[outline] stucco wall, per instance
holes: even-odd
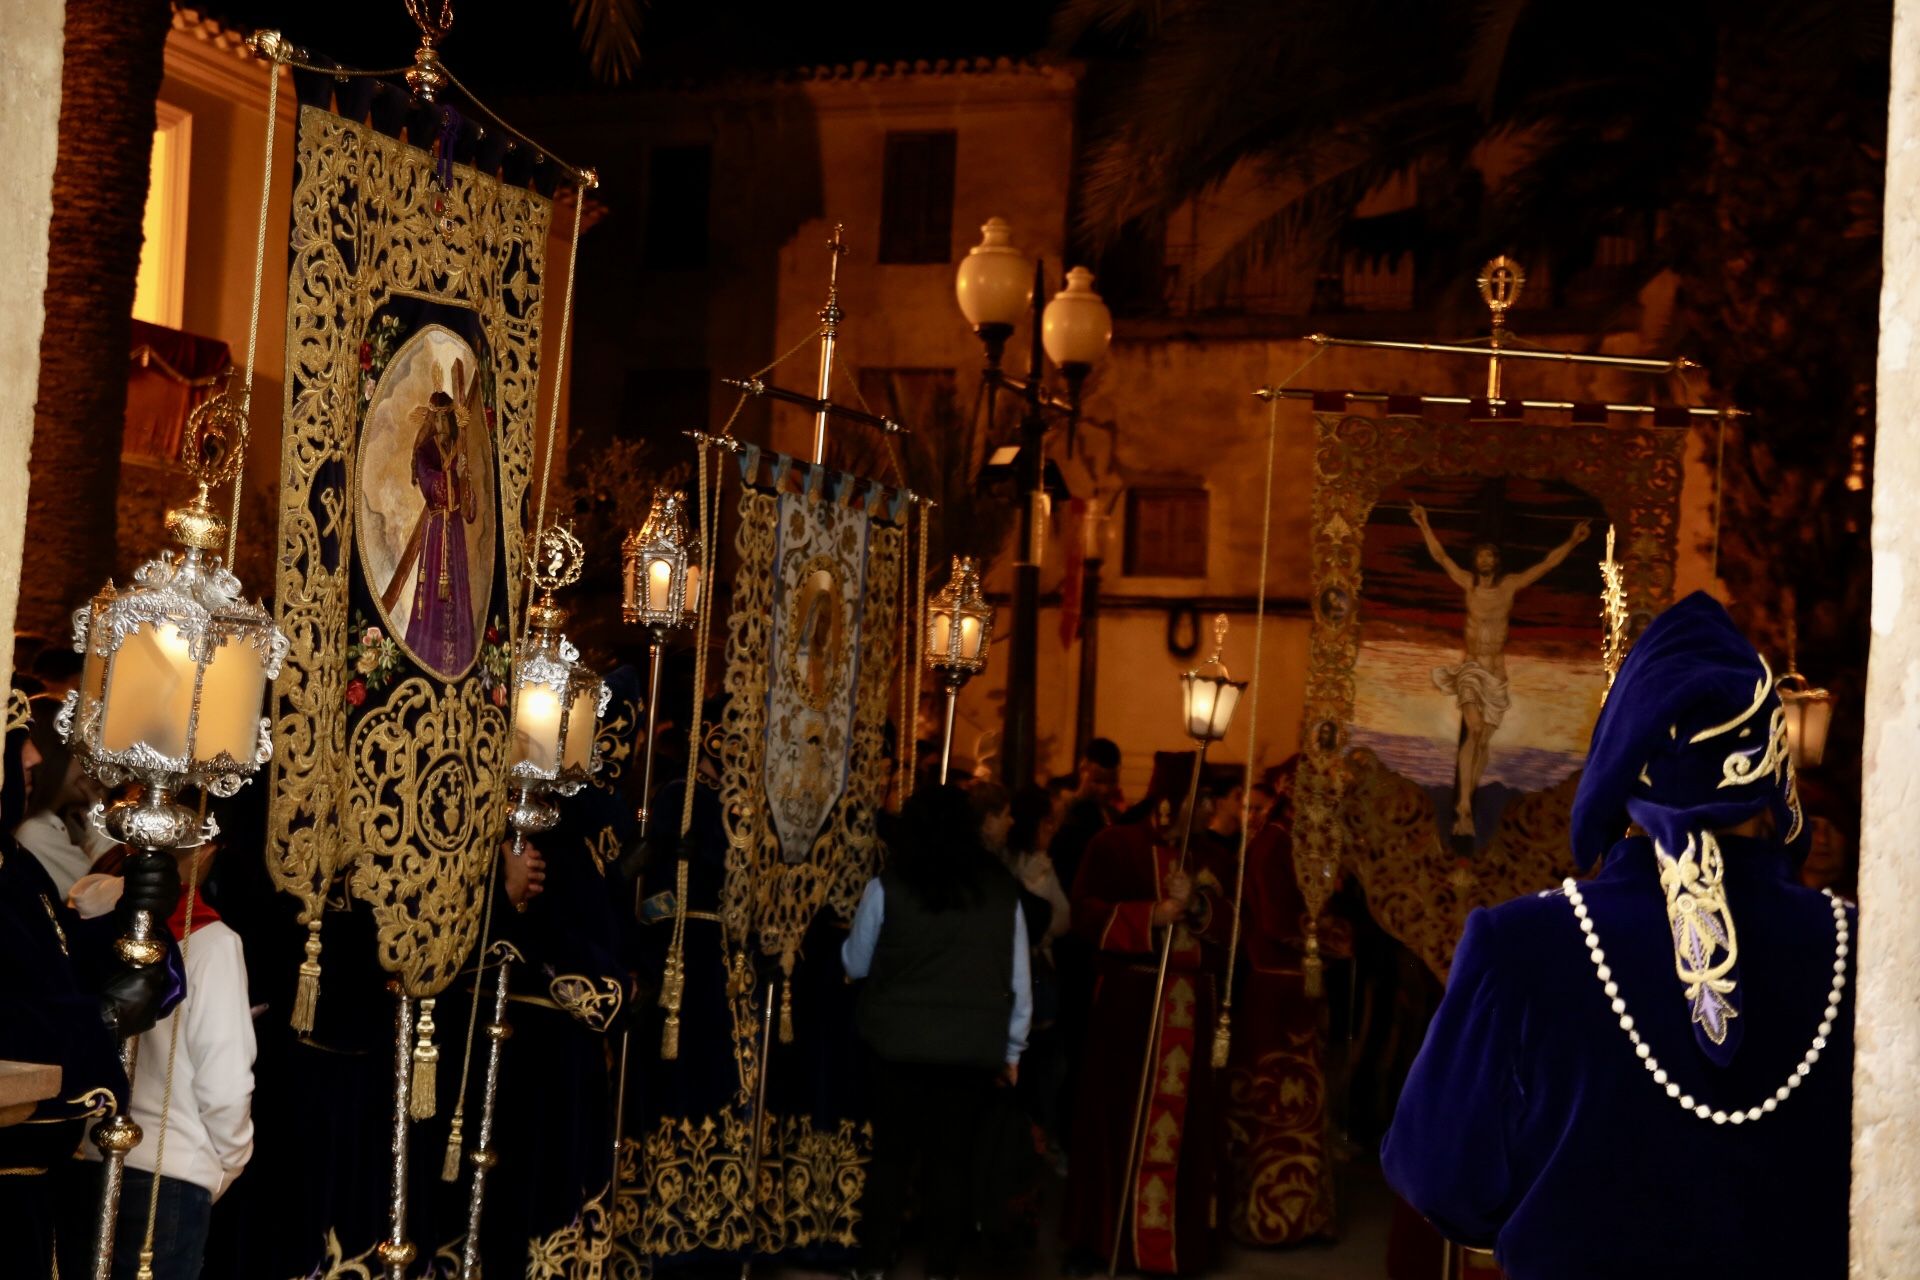
[[[1911,978],[1920,962],[1920,864],[1914,857],[1915,832],[1920,829],[1920,786],[1914,779],[1920,751],[1920,518],[1912,497],[1920,488],[1920,438],[1914,427],[1920,404],[1920,10],[1917,0],[1899,0],[1895,7],[1878,382],[1879,430],[1876,446],[1872,535],[1874,570],[1865,742],[1855,1074],[1851,1274],[1859,1280],[1893,1280],[1920,1274],[1920,1008],[1920,991]]]
[[[43,320],[51,196],[60,103],[64,13],[64,0],[16,0],[7,7],[7,35],[0,43],[0,172],[7,174],[8,196],[0,202],[0,373],[0,661],[10,672],[27,502],[28,472]]]

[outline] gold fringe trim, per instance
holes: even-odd
[[[1229,1059],[1231,1043],[1231,1021],[1230,1010],[1223,1007],[1218,1017],[1213,1037],[1211,1053],[1211,1063],[1214,1069],[1219,1070],[1226,1068]]]
[[[437,1109],[436,1084],[439,1049],[432,1042],[435,1025],[433,1019],[434,997],[421,999],[416,1040],[413,1051],[411,1093],[409,1112],[413,1120],[425,1120],[434,1116]]]
[[[457,1181],[463,1144],[464,1102],[462,1098],[453,1114],[440,1173],[441,1181],[451,1183]]]
[[[321,972],[320,957],[322,949],[321,934],[321,920],[317,914],[307,922],[308,936],[305,943],[305,959],[300,965],[293,1009],[290,1021],[293,1030],[303,1034],[311,1033],[314,1028]]]
[[[792,1044],[794,1036],[791,984],[791,977],[783,977],[781,1000],[779,1015],[779,1041],[784,1044]]]

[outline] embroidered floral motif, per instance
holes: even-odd
[[[1655,847],[1673,940],[1676,970],[1692,1010],[1692,1018],[1716,1045],[1725,1042],[1729,1020],[1738,1014],[1729,998],[1737,985],[1728,976],[1738,959],[1737,938],[1724,890],[1722,853],[1712,833],[1696,837],[1690,834],[1686,848],[1677,860],[1656,842]]]

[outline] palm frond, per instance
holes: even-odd
[[[629,79],[637,72],[641,58],[640,34],[646,0],[572,0],[572,18],[594,77],[608,84],[617,84]]]

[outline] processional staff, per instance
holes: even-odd
[[[1217,674],[1204,674],[1200,668],[1181,674],[1187,732],[1197,745],[1182,824],[1178,855],[1178,870],[1186,871],[1200,783],[1209,746],[1225,737],[1242,693],[1248,688],[1248,681],[1233,681],[1220,657],[1228,625],[1223,613],[1214,620],[1215,645],[1212,655],[1201,667],[1212,667]],[[1154,1069],[1154,1058],[1162,1027],[1162,1005],[1174,936],[1180,926],[1177,920],[1162,928],[1157,970],[1131,1133],[1125,1154],[1118,1210],[1108,1269],[1109,1277],[1117,1274],[1120,1247],[1125,1237],[1132,1188],[1143,1152],[1142,1136]]]

